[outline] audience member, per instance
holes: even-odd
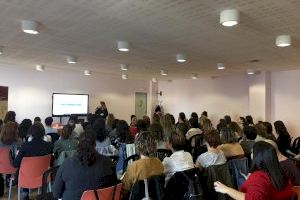
[[[282,169],[279,164],[276,153],[275,149],[269,144],[265,142],[261,141],[256,143],[253,148],[253,157],[252,172],[249,176],[247,180],[243,183],[239,191],[232,188],[226,186],[219,182],[214,182],[215,190],[218,192],[229,195],[232,199],[243,199],[248,200],[252,199],[271,200],[290,200],[293,194],[292,186],[287,176]]]
[[[111,142],[115,141],[117,137],[117,133],[116,128],[117,124],[119,121],[119,119],[115,119],[112,124],[112,131],[109,132],[108,137],[110,138]]]
[[[254,125],[253,119],[251,115],[248,115],[245,117],[247,125],[251,126],[255,126]]]
[[[267,134],[267,139],[268,139],[272,140],[276,142],[276,138],[274,134],[273,133],[273,128],[271,123],[269,122],[263,122],[264,127],[265,126]]]
[[[221,133],[222,129],[226,128],[226,123],[225,119],[220,119],[218,124],[217,127],[218,132]]]
[[[146,125],[147,131],[149,129],[151,122],[149,116],[145,115],[143,116],[143,120]]]
[[[275,121],[274,124],[275,130],[278,136],[277,138],[277,142],[278,148],[281,153],[286,156],[288,156],[287,152],[285,151],[289,150],[291,141],[291,137],[287,130],[287,129],[282,121]]]
[[[191,118],[196,118],[198,122],[198,118],[199,118],[197,113],[196,112],[192,112],[191,115],[190,119]]]
[[[250,156],[252,152],[253,146],[255,143],[255,139],[257,136],[257,134],[255,128],[252,126],[245,126],[244,129],[244,136],[242,140],[241,139],[240,143],[246,155]]]
[[[141,119],[140,118],[137,122],[137,134],[139,134],[139,133],[144,131],[148,131],[147,124],[145,120]]]
[[[95,115],[100,117],[104,119],[106,119],[106,118],[108,114],[108,110],[104,101],[100,101],[100,106],[97,107],[95,113]]]
[[[106,129],[109,133],[110,132],[113,130],[112,127],[113,122],[115,118],[114,114],[113,113],[109,113],[106,121]]]
[[[80,135],[79,140],[79,144],[77,150],[77,154],[74,156],[65,160],[58,170],[53,187],[53,195],[55,199],[72,199],[76,200],[81,198],[83,192],[87,190],[93,190],[113,185],[117,182],[115,171],[111,159],[102,155],[98,154],[95,148],[96,146],[96,138],[94,133],[90,131],[85,131]]]
[[[27,140],[29,136],[29,133],[28,132],[30,128],[32,125],[32,121],[29,119],[24,119],[21,123],[18,128],[18,132],[19,136],[22,140],[23,142]]]
[[[150,130],[154,137],[157,143],[157,149],[166,149],[166,144],[163,133],[163,130],[162,126],[158,123],[152,123],[150,126]]]
[[[96,149],[99,154],[108,156],[109,155],[115,155],[117,152],[114,147],[114,149],[109,148],[111,144],[111,142],[106,131],[105,122],[106,121],[102,118],[100,118],[96,120],[93,125],[93,131],[95,132],[96,136]]]
[[[69,119],[69,122],[68,122],[71,126],[75,126],[74,127],[72,134],[72,137],[76,138],[80,138],[79,137],[83,132],[84,131],[83,127],[79,121],[78,119],[78,115],[71,115]],[[92,122],[91,126],[93,124]],[[96,120],[95,118],[94,121]]]
[[[41,123],[41,118],[38,116],[37,115],[34,119],[34,123],[37,123],[35,122]]]
[[[203,111],[201,114],[200,119],[199,117],[200,128],[202,129],[204,121],[204,120],[208,118],[208,116],[207,111]]]
[[[244,152],[242,147],[241,146],[238,142],[238,140],[235,134],[230,129],[227,131],[222,132],[221,136],[221,140],[223,144],[218,147],[218,149],[223,151],[224,153],[224,154],[228,160],[236,158],[239,158],[244,156]]]
[[[160,120],[160,124],[161,124],[163,128],[163,133],[166,140],[169,136],[170,138],[171,133],[176,130],[175,129],[173,122],[172,124],[172,122],[171,115],[167,114],[162,116],[161,116]]]
[[[152,124],[155,123],[159,123],[160,125],[160,115],[158,113],[154,113],[152,117]]]
[[[5,123],[2,128],[0,134],[0,148],[3,147],[8,147],[10,150],[12,158],[14,159],[17,151],[17,148],[21,145],[21,141],[18,135],[18,131],[17,124],[16,122],[10,122],[12,121]]]
[[[241,124],[243,128],[244,127],[247,125],[246,119],[243,117],[238,118],[240,119],[239,122],[240,126]]]
[[[240,126],[239,126],[237,122],[232,121],[229,125],[229,126],[232,132],[233,131],[237,137],[238,138],[244,137],[243,136],[243,131]]]
[[[185,136],[188,141],[192,136],[200,134],[202,134],[202,130],[201,132],[198,121],[198,118],[194,117],[193,117],[189,119],[189,124],[191,128],[188,131]]]
[[[136,135],[138,131],[137,130],[137,119],[136,115],[131,115],[131,119],[130,128],[129,129],[132,136],[132,137],[136,137],[134,136]]]
[[[170,114],[166,114],[168,115],[169,115],[169,116],[171,120],[172,125],[175,126],[175,119],[174,115]]]
[[[213,126],[210,119],[207,118],[203,120],[202,131],[205,133],[209,131],[214,130]]]
[[[128,166],[126,171],[122,180],[123,186],[123,196],[126,196],[128,194],[132,187],[137,181],[147,179],[153,176],[158,175],[163,175],[164,169],[164,168],[160,160],[157,158],[155,156],[157,148],[156,147],[156,141],[153,135],[149,132],[142,132],[137,135],[137,136],[135,140],[135,144],[137,152],[141,157],[142,158],[138,160],[133,162],[132,164]]]
[[[52,129],[53,118],[51,117],[47,117],[45,120],[45,134],[52,133],[57,133],[57,130],[53,128]]]
[[[254,125],[255,130],[257,134],[257,136],[255,140],[255,142],[267,140],[265,139],[268,139],[268,135],[265,127],[262,123],[257,123],[259,124]]]
[[[8,111],[5,116],[4,119],[4,124],[8,122],[16,122],[15,117],[16,119],[16,113],[13,111]]]
[[[213,165],[220,165],[226,163],[226,158],[223,152],[217,148],[221,143],[220,137],[219,133],[215,130],[210,130],[204,134],[204,137],[205,143],[207,146],[208,151],[207,152],[200,155],[197,159],[195,165],[196,163],[196,166],[201,168],[202,167],[206,168]]]

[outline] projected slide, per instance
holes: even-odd
[[[89,96],[86,94],[62,94],[54,93],[52,99],[52,115],[55,116],[64,116],[74,114],[82,115],[86,115],[88,112],[88,102]]]

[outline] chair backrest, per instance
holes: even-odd
[[[97,196],[98,194],[98,199],[101,200],[120,200],[121,191],[122,187],[122,183],[119,183],[119,184],[109,187],[101,189],[95,190],[88,190],[84,192],[81,198],[81,200],[97,200],[96,194]]]
[[[164,161],[162,160],[166,157],[170,157],[172,155],[172,151],[167,149],[157,149],[156,156],[156,157],[162,161]]]
[[[300,196],[300,186],[295,186],[294,185],[293,190],[297,195],[299,198]]]
[[[63,164],[63,163],[67,158],[72,157],[76,154],[76,150],[71,150],[69,151],[62,151],[59,155],[56,161],[55,162],[55,166],[59,166]]]
[[[136,154],[132,155],[128,157],[124,160],[123,169],[123,174],[125,172],[128,165],[129,161],[135,161],[139,159],[140,159],[140,155]]]
[[[0,148],[0,173],[5,174],[13,174],[15,173],[17,169],[13,167],[10,161],[10,149],[7,147],[2,147],[4,148]]]
[[[241,189],[240,188],[240,187],[243,183],[245,180],[245,178],[241,173],[245,174],[243,175],[248,175],[249,171],[248,164],[248,160],[245,156],[244,158],[238,159],[233,159],[229,161],[228,161],[230,172],[232,176],[232,180],[233,178],[235,188]]]
[[[189,152],[190,152],[193,158],[194,163],[200,154],[207,152],[207,148],[205,144],[204,146],[204,139],[203,134],[197,134],[193,136],[189,139],[188,145],[189,147]]]
[[[31,189],[32,188],[37,188],[42,186],[42,180],[44,172],[50,167],[51,154],[50,156],[50,153],[49,155],[32,157],[23,157],[20,167],[19,172],[18,183],[18,187],[27,188]]]

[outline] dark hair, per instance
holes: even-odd
[[[267,139],[268,137],[268,136],[265,126],[261,123],[259,124],[254,125],[255,131],[256,129],[256,134],[262,137]]]
[[[32,125],[32,121],[29,119],[24,119],[19,126],[19,135],[21,138],[25,138],[29,133],[28,133],[30,128]]]
[[[34,122],[41,122],[41,118],[37,116],[37,117],[34,118]]]
[[[150,130],[154,136],[157,141],[164,141],[163,128],[159,123],[154,123],[150,125]]]
[[[117,124],[119,121],[119,119],[114,119],[112,125],[112,129],[115,129]]]
[[[180,133],[184,135],[188,132],[189,128],[187,124],[185,123],[179,123],[177,126],[176,130],[180,132]]]
[[[170,114],[168,114],[171,120],[171,122],[174,126],[175,124],[175,120],[176,122],[174,115]]]
[[[217,148],[221,143],[220,136],[218,132],[219,131],[213,130],[211,130],[207,132],[204,135],[204,140],[208,143],[210,147]]]
[[[202,114],[203,115],[207,117],[208,117],[208,115],[207,111],[203,111]]]
[[[242,122],[242,124],[243,126],[247,125],[246,119],[244,117],[240,117],[240,119]]]
[[[248,125],[252,125],[251,124],[253,125],[254,124],[253,119],[251,115],[248,115],[244,118],[246,118],[246,121]]]
[[[274,126],[276,131],[279,136],[290,136],[288,132],[286,127],[282,121],[279,120],[274,122]]]
[[[3,121],[4,120],[0,119],[0,131],[1,131],[3,123]]]
[[[263,122],[263,124],[265,127],[268,135],[273,134],[273,128],[271,123],[267,122]]]
[[[226,144],[227,143],[234,143],[238,142],[238,139],[233,131],[229,128],[223,128],[221,131],[221,141]]]
[[[186,117],[184,112],[180,112],[179,114],[179,118],[183,121],[185,122],[186,121]]]
[[[136,118],[136,115],[131,115],[130,119],[131,117],[131,122],[133,118]]]
[[[31,134],[33,138],[36,139],[42,139],[45,134],[45,130],[43,126],[40,122],[35,122],[30,128],[28,132],[29,132],[30,136]]]
[[[127,143],[128,144],[133,142],[133,139],[130,133],[128,124],[127,123],[125,120],[119,120],[116,126],[117,137],[119,141],[119,142],[123,143]]]
[[[222,129],[226,127],[226,123],[225,119],[220,119],[219,122],[218,126],[217,124],[217,129],[219,132],[220,133]]]
[[[172,148],[176,151],[184,150],[185,148],[185,141],[186,143],[185,137],[181,134],[176,132],[172,132],[169,138],[169,142],[172,146]]]
[[[231,117],[229,115],[225,115],[224,118],[227,125],[229,125],[231,122]]]
[[[154,113],[152,119],[152,123],[160,123],[160,115],[156,113]]]
[[[69,121],[74,121],[75,124],[79,123],[78,122],[78,115],[74,114],[71,114],[69,118]]]
[[[15,122],[16,113],[13,111],[8,111],[5,116],[4,119],[4,123],[11,122]]]
[[[94,123],[92,126],[92,128],[96,135],[97,139],[99,142],[103,142],[107,136],[105,122],[106,121],[102,118],[98,118]]]
[[[17,123],[15,122],[8,122],[6,123],[5,123],[1,131],[0,138],[1,142],[6,145],[10,145],[18,141],[17,127]]]
[[[286,175],[280,166],[276,152],[276,151],[272,145],[266,142],[262,141],[258,142],[256,142],[253,147],[253,157],[252,168],[251,170],[252,172],[260,170],[263,171],[268,174],[271,180],[273,187],[277,190],[281,190],[284,188],[288,181],[288,179]]]
[[[142,155],[150,157],[154,157],[156,153],[157,149],[157,144],[155,138],[151,132],[142,132],[138,134],[135,140],[135,146],[138,153]]]
[[[70,125],[68,124],[64,126],[62,130],[62,134],[61,135],[62,139],[67,139],[72,135],[73,127]]]
[[[149,129],[151,123],[150,118],[146,115],[143,116],[143,121],[145,122],[147,130],[148,129]]]
[[[198,118],[193,117],[189,119],[189,123],[192,129],[193,128],[199,128],[199,125]]]
[[[97,115],[90,113],[87,115],[87,120],[90,126],[95,122],[98,117]]]
[[[238,133],[239,136],[242,136],[243,135],[243,131],[240,126],[239,126],[237,122],[232,121],[229,125],[229,126],[233,132]]]
[[[143,131],[147,131],[147,125],[145,121],[141,119],[140,118],[137,122],[136,128],[137,126],[137,131],[138,133]]]
[[[48,117],[45,119],[45,123],[47,126],[51,126],[53,122],[53,118],[52,117]]]
[[[199,118],[197,113],[196,112],[192,112],[191,114],[191,118],[197,118],[198,121],[198,117]]]
[[[91,130],[87,130],[82,133],[79,138],[79,143],[77,149],[77,154],[80,164],[84,166],[91,166],[96,162],[97,156],[97,151],[95,150],[96,140],[95,133]]]
[[[255,128],[252,126],[250,126],[246,125],[243,130],[245,135],[247,139],[251,140],[255,140],[257,135]]]

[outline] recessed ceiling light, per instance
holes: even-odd
[[[128,69],[128,65],[124,64],[122,64],[121,63],[120,68],[122,71],[127,71]]]
[[[156,83],[157,81],[157,80],[154,76],[152,79],[152,82]]]
[[[291,45],[291,36],[289,35],[280,35],[276,37],[276,46],[281,47],[286,47]]]
[[[194,74],[192,77],[193,81],[194,80],[198,79],[198,74]]]
[[[128,42],[126,41],[118,41],[118,42],[117,46],[119,51],[126,52],[128,52],[130,50],[129,47],[130,46]]]
[[[92,72],[89,70],[84,70],[84,75],[89,76],[90,76]]]
[[[167,76],[168,75],[168,71],[166,70],[161,70],[161,75],[163,76]]]
[[[239,23],[239,11],[235,9],[228,9],[230,10],[225,10],[221,11],[220,16],[220,24],[222,24],[224,26],[228,26],[228,27],[236,25]]]
[[[181,54],[176,54],[176,58],[177,62],[184,63],[182,62],[186,62],[186,58],[185,55]]]
[[[78,63],[77,62],[77,57],[73,56],[67,56],[67,63],[72,64]]]
[[[2,46],[0,46],[0,55],[2,55],[4,50],[4,47]]]
[[[217,69],[222,70],[226,69],[225,68],[225,65],[222,63],[217,63]]]
[[[36,70],[42,72],[45,70],[45,66],[41,65],[36,65]]]
[[[26,20],[22,20],[22,28],[23,32],[30,34],[37,34],[39,33],[38,28],[38,23],[34,21]]]
[[[248,75],[254,75],[255,73],[255,71],[251,69],[248,69],[247,72]]]
[[[122,80],[123,78],[124,80],[128,79],[128,75],[126,74],[122,74],[121,78],[122,76]]]

